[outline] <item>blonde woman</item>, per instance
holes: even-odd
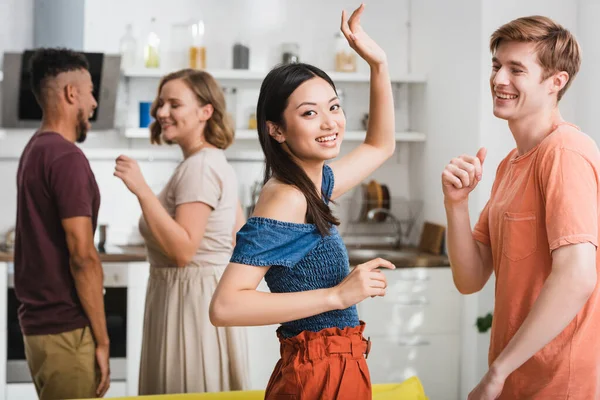
[[[163,141],[176,144],[182,149],[184,159],[178,166],[164,189],[156,196],[145,181],[136,161],[124,156],[117,157],[115,174],[138,199],[143,213],[139,224],[140,232],[144,238],[151,267],[147,293],[139,383],[139,395],[240,390],[248,388],[247,350],[245,332],[239,328],[217,328],[210,324],[208,312],[210,301],[219,279],[231,256],[235,234],[244,221],[237,194],[237,180],[232,167],[227,161],[223,151],[233,142],[233,127],[226,114],[223,93],[214,78],[206,72],[187,69],[169,74],[161,80],[151,113],[155,120],[151,127],[151,142],[159,145]]]

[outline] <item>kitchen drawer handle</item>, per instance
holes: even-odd
[[[414,299],[402,300],[395,302],[399,305],[404,306],[411,306],[426,305],[430,302],[426,299],[422,298],[420,299]]]
[[[420,339],[416,340],[404,339],[399,339],[397,343],[399,346],[406,347],[430,346],[430,342],[428,340]]]

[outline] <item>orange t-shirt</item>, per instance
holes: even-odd
[[[489,200],[482,212],[473,232],[474,239],[491,247],[496,280],[494,312],[489,353],[489,364],[496,359],[516,333],[529,313],[551,271],[552,265],[551,251],[566,245],[588,242],[597,247],[599,234],[600,168],[600,153],[594,141],[573,125],[564,123],[557,126],[539,145],[519,157],[516,148],[500,163]],[[500,399],[600,399],[600,294],[597,286],[589,300],[569,325],[554,339],[508,377]],[[597,252],[596,265],[600,277],[600,252]]]

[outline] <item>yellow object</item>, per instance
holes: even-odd
[[[144,47],[144,63],[146,68],[159,68],[160,64],[160,52],[159,48],[160,44],[160,39],[156,31],[156,22],[155,18],[151,18],[151,30],[148,36],[147,41]]]
[[[248,123],[248,129],[253,130],[253,129],[257,129],[257,121],[255,113],[251,114]]]
[[[424,389],[420,381],[417,377],[412,377],[399,384],[373,384],[373,400],[428,400],[428,398],[425,394]]]
[[[412,377],[401,383],[395,384],[373,384],[373,400],[429,400],[426,396],[422,385],[420,381],[417,377]],[[114,400],[130,400],[134,399],[153,400],[264,400],[264,390],[253,390],[251,391],[239,391],[212,393],[186,394],[162,395],[114,398]]]
[[[147,45],[144,49],[145,67],[148,68],[159,68],[160,64],[160,61],[159,52],[157,48],[153,46]]]
[[[206,69],[206,51],[205,47],[196,47],[192,46],[189,50],[189,64],[190,68],[203,70]]]

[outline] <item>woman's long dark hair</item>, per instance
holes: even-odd
[[[265,163],[264,184],[272,177],[282,182],[297,187],[304,195],[307,201],[307,209],[306,218],[307,222],[315,224],[321,235],[325,236],[329,234],[331,225],[339,225],[339,221],[332,213],[329,207],[318,195],[314,184],[302,168],[294,162],[292,158],[274,138],[270,136],[267,121],[274,123],[285,129],[283,114],[288,104],[289,96],[303,83],[315,77],[321,78],[330,84],[335,91],[335,85],[327,74],[318,68],[307,64],[298,63],[277,66],[271,70],[262,82],[257,107],[257,125],[259,138],[265,157]],[[322,197],[326,197],[326,193],[322,193]]]

